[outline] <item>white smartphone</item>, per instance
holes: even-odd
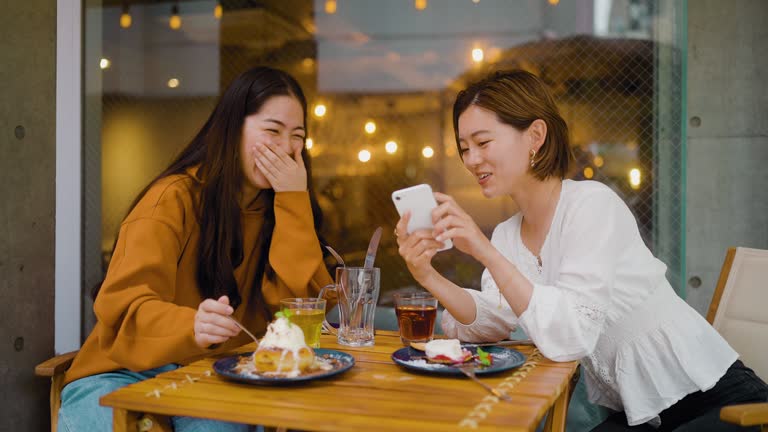
[[[401,218],[405,212],[410,211],[411,215],[407,228],[409,234],[417,230],[424,229],[433,229],[434,227],[431,214],[432,210],[437,207],[437,203],[434,197],[431,187],[427,184],[421,184],[396,191],[392,192],[392,200]],[[446,239],[442,248],[439,251],[450,249],[453,245],[451,239]]]

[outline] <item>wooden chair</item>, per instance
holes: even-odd
[[[73,351],[52,358],[36,366],[35,371],[36,376],[49,377],[51,380],[50,397],[49,402],[50,407],[51,429],[52,432],[56,432],[58,414],[61,398],[61,391],[63,387],[64,376],[64,372],[68,369],[78,351]]]
[[[768,301],[768,250],[764,250],[730,247],[727,252],[716,288],[707,315],[707,319],[740,355],[745,364],[756,372],[764,381],[768,381],[768,316],[766,309]],[[762,426],[763,432],[768,432],[768,403],[756,403],[730,406],[722,408],[720,415],[721,420],[743,426]]]
[[[78,351],[74,351],[51,358],[40,364],[35,367],[35,375],[43,377],[49,377],[51,380],[50,397],[49,401],[50,409],[51,432],[56,432],[57,428],[58,413],[61,401],[61,393],[64,381],[64,374],[71,364]],[[173,432],[168,418],[163,416],[145,415],[139,421],[136,428],[140,432]]]

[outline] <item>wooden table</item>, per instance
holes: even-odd
[[[472,429],[482,431],[533,431],[547,412],[551,412],[547,422],[547,429],[564,431],[570,382],[577,368],[577,362],[557,363],[546,359],[532,346],[514,347],[526,355],[526,363],[519,368],[492,376],[480,376],[481,380],[512,395],[513,402],[501,401],[467,378],[426,375],[409,372],[394,364],[389,356],[402,346],[396,332],[377,331],[374,347],[354,348],[337,345],[333,336],[322,335],[321,347],[347,352],[354,356],[356,364],[352,369],[334,377],[286,387],[253,385],[228,381],[218,376],[212,369],[213,358],[205,359],[145,381],[122,388],[101,398],[100,404],[114,408],[114,431],[135,431],[140,413],[191,416],[235,422],[321,431],[439,431]],[[246,345],[239,352],[252,351],[254,345]]]

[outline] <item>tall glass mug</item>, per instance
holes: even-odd
[[[326,322],[326,326],[330,332],[336,335],[338,344],[349,346],[374,346],[374,317],[380,289],[380,268],[341,267],[336,269],[336,283],[325,286],[321,291],[319,297],[323,298],[327,291],[336,291],[337,295],[340,321],[338,330]]]
[[[394,296],[395,304],[395,308],[402,345],[408,346],[412,342],[427,342],[432,340],[433,336],[437,313],[437,299],[428,293],[396,293]]]
[[[322,324],[325,316],[326,300],[322,299],[308,298],[287,298],[280,301],[282,309],[286,309],[290,311],[288,320],[303,330],[305,342],[309,347],[316,348],[320,348],[320,337]]]

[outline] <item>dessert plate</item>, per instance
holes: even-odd
[[[334,376],[344,372],[352,367],[355,362],[351,355],[343,352],[329,349],[315,348],[316,365],[308,371],[295,376],[285,376],[262,374],[250,369],[248,364],[253,353],[249,352],[238,355],[222,358],[216,361],[213,366],[214,371],[225,378],[253,384],[280,385],[298,383]]]
[[[438,363],[432,363],[427,360],[425,352],[409,347],[405,347],[394,352],[391,357],[395,363],[407,369],[420,372],[448,375],[462,375],[462,372],[457,367],[450,365]],[[521,366],[525,361],[525,355],[516,350],[497,346],[482,347],[482,349],[490,354],[493,359],[492,365],[488,366],[483,366],[475,362],[474,372],[478,375],[497,373],[515,368]],[[462,347],[476,354],[478,346],[470,344],[462,344]]]

